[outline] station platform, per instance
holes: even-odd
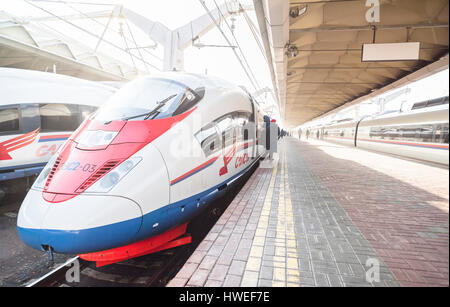
[[[302,141],[289,137],[280,141],[278,157],[272,164],[264,160],[175,277],[169,282],[168,286],[223,286],[227,287],[254,286],[449,286],[449,186],[448,169],[391,156],[318,141]]]

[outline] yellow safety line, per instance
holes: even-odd
[[[280,191],[278,209],[278,214],[277,231],[275,241],[275,254],[273,257],[273,264],[274,268],[272,282],[272,286],[299,286],[300,279],[300,274],[298,264],[298,259],[291,198],[289,185],[288,170],[286,164],[286,155],[280,153],[280,159],[282,156],[280,176]],[[275,185],[275,181],[278,170],[277,164],[273,170],[271,179],[259,220],[244,273],[241,286],[257,286],[258,278],[263,256],[264,247],[272,203],[272,198]]]
[[[299,275],[298,259],[296,247],[296,240],[293,216],[288,174],[288,170],[286,164],[286,155],[283,151],[282,168],[280,175],[280,191],[278,209],[278,215],[277,232],[275,240],[274,272],[272,286],[299,286]]]
[[[249,258],[247,262],[242,281],[240,285],[244,287],[247,286],[257,286],[258,279],[263,255],[263,252],[268,224],[271,207],[273,192],[275,185],[275,181],[278,167],[276,165],[273,170],[272,175],[269,186],[265,198],[264,203],[258,223],[252,243]]]

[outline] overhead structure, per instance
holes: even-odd
[[[228,1],[185,25],[173,30],[159,22],[153,21],[121,5],[103,4],[98,4],[103,10],[85,12],[75,5],[96,5],[80,2],[60,1],[26,0],[27,3],[43,11],[45,16],[25,18],[18,18],[1,11],[0,20],[0,66],[49,71],[55,71],[60,73],[92,80],[113,81],[119,81],[133,79],[136,75],[158,71],[184,70],[184,50],[190,46],[206,47],[198,42],[199,38],[207,33],[224,20],[231,16],[254,8],[250,6],[243,6],[235,0]],[[86,46],[75,40],[54,30],[54,25],[47,26],[49,22],[62,22],[90,38],[96,43],[91,46]],[[66,15],[57,13],[45,6],[49,4],[56,4],[71,9],[74,13]],[[133,34],[138,29],[149,39],[143,44],[135,39],[137,33]],[[163,48],[161,57],[150,53],[148,49],[156,49],[159,45]],[[100,52],[99,46],[106,46],[109,54],[114,54],[114,58],[106,56]],[[149,54],[158,61],[158,65],[148,58]],[[113,28],[114,21],[120,26],[119,30]],[[83,20],[89,21],[94,28],[89,27]],[[126,64],[116,58],[129,60]],[[120,38],[112,39],[111,32]]]
[[[449,0],[331,0],[327,1],[307,0],[300,1],[290,0],[254,0],[255,7],[267,53],[271,55],[273,71],[272,77],[276,85],[280,99],[280,109],[285,122],[289,127],[297,126],[345,105],[359,101],[366,96],[378,94],[380,89],[386,90],[390,84],[397,84],[410,80],[407,76],[414,72],[421,72],[414,79],[428,74],[431,66],[436,72],[448,66],[449,30]],[[381,61],[362,61],[364,44],[371,47],[375,44],[384,44],[366,50],[386,50]],[[404,48],[412,48],[407,56],[408,60],[401,60],[401,52],[396,54],[396,43],[403,43]],[[418,56],[414,59],[414,48],[418,45]],[[429,66],[435,62],[440,65]]]
[[[249,10],[254,9],[250,6],[242,6],[235,0],[231,0],[223,3],[221,6],[174,30],[170,29],[160,22],[153,21],[121,5],[111,5],[111,9],[92,12],[59,16],[55,14],[50,14],[52,16],[36,18],[33,20],[40,21],[62,20],[72,24],[71,21],[81,19],[89,19],[93,20],[101,18],[107,18],[108,22],[104,26],[103,33],[96,34],[87,29],[84,30],[98,39],[97,46],[106,41],[105,34],[109,29],[112,18],[124,19],[134,25],[148,36],[156,44],[150,47],[156,48],[157,44],[161,45],[164,49],[162,71],[180,70],[184,70],[184,58],[183,54],[185,49],[195,44],[198,39],[214,28],[216,24],[221,22],[231,16],[240,13],[244,10]],[[149,46],[140,46],[132,38],[136,48],[126,48],[130,55],[142,61],[142,55],[139,51],[149,48]],[[43,0],[27,0],[27,3],[42,8],[35,3],[46,2]],[[61,4],[71,4],[71,2],[61,0]],[[135,49],[133,54],[130,49]],[[132,55],[138,53],[138,56]]]
[[[183,26],[173,30],[168,29],[167,27],[158,22],[154,22],[122,6],[117,6],[114,10],[114,16],[127,18],[139,28],[149,35],[155,41],[164,46],[164,60],[163,71],[178,70],[184,70],[184,58],[183,54],[185,49],[193,45],[197,40],[215,27],[216,23],[219,23],[232,15],[240,13],[243,9],[236,1],[230,1],[224,3],[219,7],[206,14],[205,14]]]
[[[53,72],[95,81],[122,81],[133,78],[137,73],[135,69],[131,66],[99,52],[95,52],[90,48],[80,42],[45,27],[35,22],[30,21],[24,18],[19,18],[0,10],[0,67],[8,67]]]

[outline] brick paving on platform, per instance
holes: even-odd
[[[290,138],[280,141],[278,163],[272,168],[258,168],[248,181],[175,277],[169,282],[168,286],[214,286],[270,286],[420,286],[431,285],[448,286],[448,190],[436,176],[447,173],[447,187],[449,171],[391,157],[325,143],[310,144]],[[428,189],[419,189],[423,184],[428,185]],[[401,167],[409,167],[407,172],[401,171]],[[426,178],[428,183],[421,183],[421,178]],[[416,165],[416,174],[410,169]]]
[[[401,286],[449,286],[449,169],[382,154],[316,141],[305,143],[296,141],[291,143],[307,162],[309,166],[325,185],[332,195],[342,206],[376,252],[387,265]]]

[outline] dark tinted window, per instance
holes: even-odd
[[[4,109],[0,109],[0,134],[5,133],[18,131],[20,130],[19,109],[20,108],[8,108]]]
[[[76,105],[52,104],[40,104],[41,128],[41,132],[68,131],[73,131],[77,129],[80,124],[80,118],[79,107]]]
[[[449,124],[447,123],[443,124],[440,124],[436,125],[434,136],[434,142],[437,143],[444,143],[448,144],[449,142]]]
[[[446,143],[446,138],[448,144],[448,124],[441,124],[433,125],[429,124],[427,125],[414,125],[400,126],[372,127],[370,133],[370,137],[376,139],[396,140],[403,141],[412,141],[434,143]]]
[[[448,96],[446,97],[437,98],[432,100],[417,103],[413,105],[412,110],[420,109],[423,108],[436,106],[440,105],[449,104],[449,98]]]
[[[179,104],[176,109],[173,113],[172,115],[175,116],[183,113],[194,107],[203,97],[205,93],[205,89],[203,88],[199,88],[194,91],[189,90],[189,89],[185,92],[180,100]]]
[[[442,143],[450,144],[449,143],[449,125],[448,123],[443,125],[442,136]]]

